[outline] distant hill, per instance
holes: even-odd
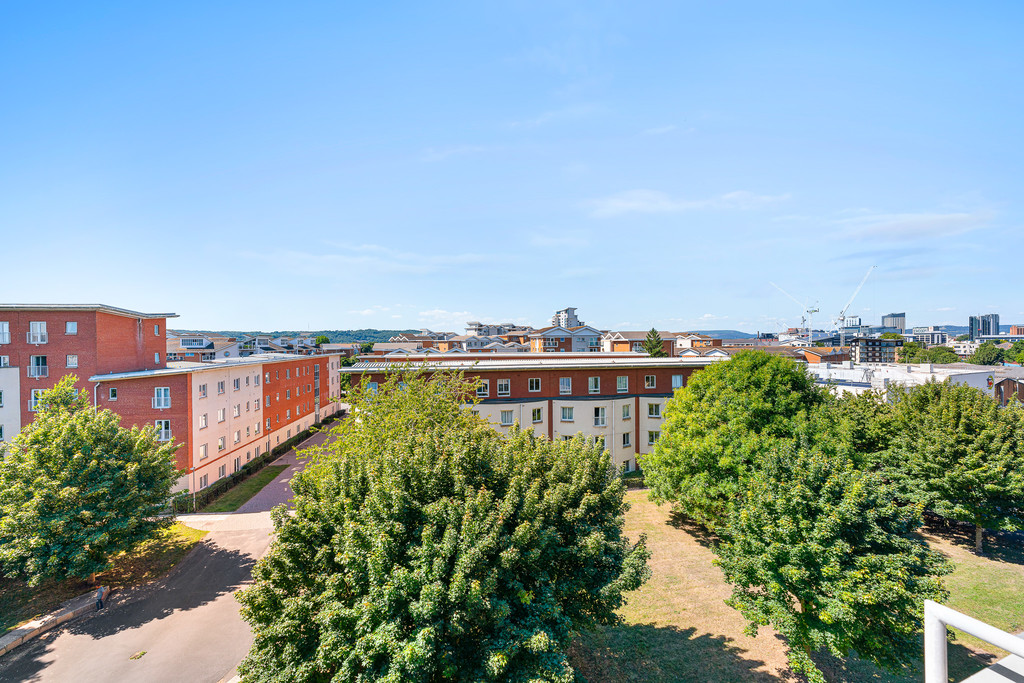
[[[230,330],[184,330],[176,329],[175,332],[196,333],[214,333],[232,337],[256,335],[268,335],[272,337],[306,335],[314,337],[321,335],[326,335],[331,343],[380,342],[387,342],[390,338],[402,333],[417,333],[419,330],[383,330],[372,328],[353,330],[320,330],[316,331],[300,330],[270,331],[270,332],[250,330],[246,331]]]
[[[737,330],[688,330],[688,331],[718,339],[739,339],[756,338],[756,334],[742,332]]]

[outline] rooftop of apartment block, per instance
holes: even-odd
[[[202,362],[180,361],[169,361],[166,368],[91,376],[88,381],[96,382],[174,375],[202,371],[222,370],[226,368],[230,368],[281,362],[294,362],[314,358],[324,358],[327,354],[316,356],[298,356],[294,354],[277,353],[269,354],[255,354],[243,357],[231,358],[221,358]]]
[[[50,312],[73,311],[90,311],[101,312],[125,317],[146,319],[173,318],[180,317],[175,313],[145,313],[103,304],[0,304],[0,311],[39,311]]]

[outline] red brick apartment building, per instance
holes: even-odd
[[[79,375],[78,390],[88,392],[94,404],[120,414],[123,425],[154,425],[161,440],[175,439],[177,463],[183,474],[177,488],[199,489],[240,468],[246,462],[338,410],[340,354],[300,356],[288,354],[264,354],[205,362],[165,362],[165,322],[175,314],[147,314],[99,305],[40,306],[0,305],[0,440],[9,440],[34,417],[35,396],[70,372]]]
[[[529,354],[517,353],[472,358],[440,359],[436,355],[412,359],[412,363],[422,363],[428,372],[445,369],[462,371],[467,378],[481,380],[476,411],[501,431],[506,431],[515,423],[552,439],[566,439],[578,434],[603,439],[616,466],[631,470],[651,451],[660,436],[665,403],[677,388],[685,386],[693,373],[718,360],[710,358],[657,358],[634,356]],[[383,360],[365,360],[341,369],[342,373],[353,375],[353,381],[375,388],[385,381],[389,373],[400,370],[404,364]]]

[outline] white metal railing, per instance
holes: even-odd
[[[44,344],[48,343],[48,337],[47,333],[43,332],[28,332],[26,336],[28,344]]]
[[[924,607],[924,647],[925,683],[948,683],[947,626],[952,626],[1020,657],[1024,657],[1024,639],[1014,635],[930,600],[926,600]]]
[[[170,397],[153,397],[151,400],[153,410],[154,409],[169,409],[171,406]]]
[[[48,377],[48,365],[31,365],[27,367],[27,377],[36,378]]]

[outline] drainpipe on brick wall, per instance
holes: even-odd
[[[98,409],[98,389],[101,383],[97,382],[94,386],[94,411]]]

